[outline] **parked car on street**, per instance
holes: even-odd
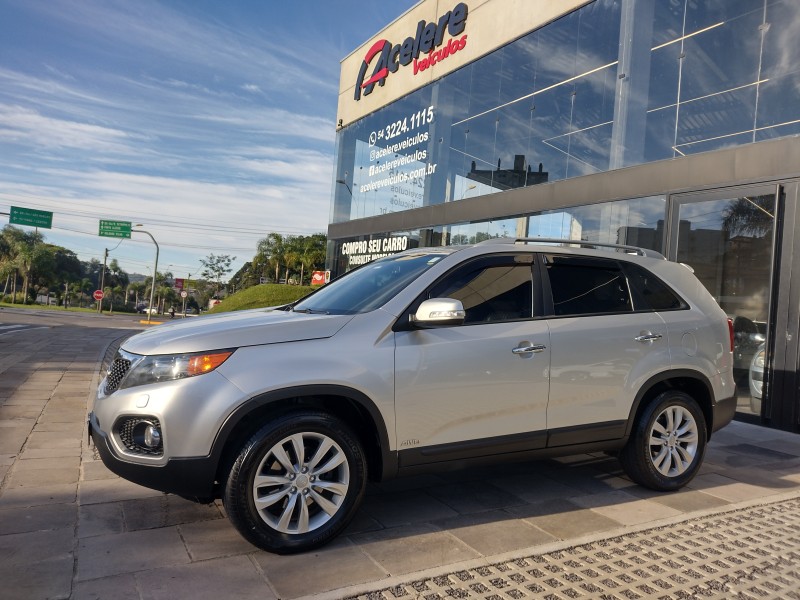
[[[115,473],[140,484],[204,502],[221,497],[230,520],[247,540],[269,552],[290,553],[319,547],[341,532],[359,509],[367,481],[454,467],[482,469],[496,462],[599,451],[617,451],[623,468],[635,483],[666,492],[682,487],[698,473],[711,434],[731,421],[736,407],[732,323],[689,269],[647,249],[575,241],[528,239],[497,239],[467,246],[417,248],[379,259],[353,270],[295,303],[280,307],[229,313],[162,326],[131,337],[122,344],[97,392],[89,418],[90,433],[105,464]]]

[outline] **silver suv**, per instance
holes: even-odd
[[[642,248],[573,242],[500,239],[469,246],[415,249],[380,259],[352,271],[292,305],[202,318],[146,331],[125,341],[100,385],[89,420],[90,432],[105,464],[116,473],[139,484],[205,502],[221,497],[230,519],[246,539],[265,550],[284,554],[323,545],[343,530],[359,507],[367,482],[439,468],[596,451],[615,451],[632,481],[657,490],[676,490],[696,476],[711,434],[731,421],[735,410],[731,322],[688,268]]]

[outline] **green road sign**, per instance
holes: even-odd
[[[131,238],[131,222],[123,221],[100,220],[99,225],[99,236],[118,238]]]
[[[11,206],[9,224],[16,225],[25,225],[33,227],[48,228],[52,228],[52,221],[53,213],[48,211]]]

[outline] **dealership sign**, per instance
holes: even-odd
[[[408,249],[409,245],[409,240],[408,236],[390,236],[388,237],[357,241],[347,242],[343,243],[341,247],[341,256],[347,257],[348,267],[365,264],[373,260],[394,254]]]
[[[370,95],[376,83],[383,86],[389,74],[397,72],[399,68],[413,65],[414,76],[444,60],[465,47],[467,42],[467,35],[458,38],[465,30],[468,11],[467,5],[461,2],[434,22],[428,23],[424,20],[418,22],[415,36],[406,38],[403,42],[395,45],[384,39],[377,40],[368,50],[361,65],[356,83],[354,99],[358,102],[362,95]],[[373,64],[371,75],[367,79],[367,72]],[[445,42],[445,33],[449,34],[449,39]]]

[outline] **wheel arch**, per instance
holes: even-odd
[[[710,440],[714,422],[713,387],[707,377],[700,372],[689,370],[666,371],[651,377],[640,389],[635,398],[626,426],[625,437],[629,437],[645,408],[664,391],[673,390],[685,392],[697,402],[705,418],[706,441]]]
[[[291,411],[304,409],[325,411],[347,423],[361,443],[365,453],[369,479],[378,480],[394,476],[397,471],[397,461],[392,459],[393,453],[389,451],[389,441],[387,429],[381,413],[369,397],[355,389],[333,385],[310,385],[282,389],[255,396],[238,407],[228,416],[216,437],[211,451],[216,467],[216,488],[223,486],[238,450],[271,416]]]

